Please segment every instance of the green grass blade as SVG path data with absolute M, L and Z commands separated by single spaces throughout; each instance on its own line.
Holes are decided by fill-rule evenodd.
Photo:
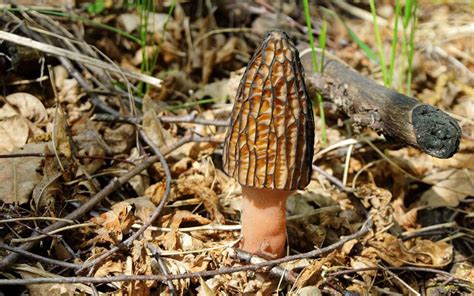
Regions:
M 319 47 L 322 51 L 320 60 L 320 64 L 319 71 L 322 73 L 324 70 L 324 63 L 325 51 L 327 35 L 327 24 L 326 19 L 323 19 L 323 22 L 320 30 L 319 41 Z M 324 106 L 322 94 L 319 92 L 317 93 L 317 97 L 320 113 L 320 117 L 322 129 L 321 131 L 322 139 L 322 143 L 325 144 L 326 142 L 327 136 L 325 126 L 325 119 Z
M 345 24 L 346 30 L 347 30 L 350 37 L 361 49 L 364 53 L 370 60 L 378 62 L 379 59 L 376 53 L 363 41 L 346 25 Z
M 404 11 L 403 25 L 406 29 L 407 28 L 409 23 L 410 23 L 411 17 L 412 19 L 413 6 L 416 5 L 416 0 L 414 1 L 410 0 L 406 0 Z
M 374 33 L 379 53 L 379 60 L 382 70 L 383 79 L 386 86 L 389 84 L 388 79 L 384 54 L 382 41 L 379 29 L 377 17 L 374 0 L 370 0 L 370 7 L 374 25 Z
M 344 20 L 339 17 L 336 13 L 328 9 L 322 8 L 323 11 L 329 15 L 335 17 L 344 27 L 349 35 L 349 36 L 359 47 L 368 58 L 373 61 L 378 62 L 378 58 L 376 53 L 363 41 L 359 38 L 355 32 L 351 30 Z
M 416 48 L 415 41 L 415 37 L 416 29 L 418 24 L 417 11 L 417 1 L 415 1 L 413 7 L 412 6 L 413 12 L 409 15 L 413 16 L 411 29 L 410 31 L 410 35 L 408 57 L 407 82 L 406 80 L 406 94 L 411 96 L 412 69 L 413 61 L 415 49 Z
M 176 110 L 188 108 L 204 104 L 211 103 L 218 101 L 220 100 L 217 98 L 209 98 L 207 99 L 203 99 L 196 101 L 192 102 L 188 102 L 172 106 L 169 106 L 165 107 L 166 110 L 171 111 L 176 111 Z
M 398 41 L 398 18 L 400 13 L 401 7 L 400 0 L 396 0 L 395 6 L 396 5 L 394 21 L 392 37 L 391 52 L 390 58 L 389 73 L 388 81 L 389 83 L 388 87 L 392 86 L 393 80 L 393 76 L 395 64 L 395 57 L 397 49 Z
M 308 37 L 310 42 L 311 52 L 312 58 L 313 68 L 315 72 L 319 72 L 317 58 L 315 47 L 314 37 L 312 31 L 311 17 L 310 14 L 308 0 L 303 0 L 304 10 L 307 28 L 308 28 Z
M 309 8 L 308 0 L 303 0 L 303 2 L 305 17 L 308 30 L 308 36 L 310 43 L 312 59 L 313 69 L 316 73 L 321 71 L 321 69 L 319 66 L 316 53 L 315 46 L 314 38 L 312 30 L 311 18 Z M 325 118 L 323 104 L 323 99 L 321 93 L 317 93 L 318 106 L 320 115 L 321 123 L 321 139 L 323 146 L 327 140 L 326 129 Z M 321 31 L 320 34 L 320 41 L 319 39 L 320 44 L 325 43 L 326 36 L 326 32 L 324 32 L 324 41 L 321 40 Z
M 322 74 L 323 71 L 324 61 L 326 44 L 327 34 L 327 23 L 326 19 L 323 19 L 322 25 L 320 30 L 319 41 L 319 48 L 322 50 L 319 69 Z
M 118 34 L 139 44 L 140 44 L 140 38 L 117 28 L 104 24 L 96 22 L 84 17 L 78 15 L 72 14 L 51 10 L 40 9 L 28 8 L 5 8 L 0 10 L 1 11 L 22 12 L 35 11 L 42 14 L 54 16 L 67 18 L 73 21 L 79 21 L 85 24 L 92 26 L 110 31 Z
M 167 28 L 169 21 L 171 18 L 177 3 L 177 0 L 173 0 L 168 10 L 167 16 L 165 22 L 163 26 L 163 32 L 165 32 Z M 162 43 L 161 40 L 160 41 L 157 45 L 157 49 L 156 53 L 153 58 L 152 64 L 155 65 L 156 65 L 157 61 L 161 48 Z

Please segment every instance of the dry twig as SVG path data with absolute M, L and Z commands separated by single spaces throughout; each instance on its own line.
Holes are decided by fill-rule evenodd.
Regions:
M 372 226 L 372 220 L 369 218 L 360 230 L 350 235 L 344 237 L 339 241 L 333 244 L 323 248 L 300 254 L 288 256 L 282 258 L 249 265 L 234 267 L 222 268 L 215 270 L 181 274 L 164 276 L 165 275 L 128 275 L 105 277 L 76 277 L 54 278 L 13 279 L 4 279 L 0 280 L 0 285 L 26 285 L 33 284 L 56 283 L 98 283 L 119 282 L 142 281 L 157 281 L 161 282 L 169 280 L 175 280 L 200 277 L 209 277 L 219 275 L 251 270 L 255 271 L 260 270 L 283 263 L 308 258 L 315 258 L 324 255 L 341 247 L 348 241 L 359 238 L 368 233 Z
M 14 34 L 3 31 L 0 31 L 0 39 L 6 40 L 15 44 L 31 48 L 59 57 L 63 57 L 82 63 L 101 68 L 114 73 L 123 74 L 132 79 L 135 79 L 160 88 L 161 80 L 151 76 L 127 71 L 117 66 L 104 62 L 104 61 L 87 56 L 68 50 L 40 42 Z
M 83 216 L 110 194 L 129 181 L 130 179 L 156 162 L 160 160 L 160 156 L 156 155 L 148 158 L 124 175 L 118 178 L 114 178 L 109 184 L 81 206 L 74 211 L 67 215 L 64 219 L 75 220 Z M 193 140 L 194 136 L 191 134 L 184 137 L 173 145 L 164 148 L 162 154 L 166 155 L 181 146 Z M 19 257 L 19 253 L 11 253 L 0 260 L 0 269 L 5 269 L 16 261 Z M 62 221 L 58 221 L 43 229 L 42 232 L 47 233 L 65 226 L 67 223 Z M 24 250 L 30 250 L 36 243 L 36 241 L 31 241 L 18 246 Z

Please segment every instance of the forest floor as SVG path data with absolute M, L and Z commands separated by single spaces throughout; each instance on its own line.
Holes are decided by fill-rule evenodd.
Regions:
M 245 253 L 239 251 L 241 186 L 222 171 L 222 144 L 242 72 L 267 31 L 274 29 L 285 30 L 302 53 L 311 55 L 303 1 L 250 1 L 165 1 L 152 5 L 113 1 L 78 2 L 72 10 L 64 7 L 72 1 L 44 1 L 55 7 L 12 6 L 1 4 L 0 29 L 28 39 L 0 40 L 0 289 L 6 296 L 24 293 L 43 295 L 266 295 L 275 293 L 297 295 L 472 295 L 474 288 L 473 250 L 474 244 L 474 10 L 472 3 L 436 4 L 432 1 L 420 1 L 410 14 L 404 14 L 408 1 L 400 7 L 397 40 L 393 43 L 396 7 L 376 0 L 376 24 L 368 1 L 311 1 L 309 9 L 316 46 L 324 39 L 326 55 L 336 56 L 366 77 L 443 110 L 455 118 L 463 130 L 459 151 L 449 159 L 438 159 L 416 149 L 389 142 L 371 129 L 354 129 L 352 120 L 324 98 L 324 124 L 316 101 L 314 105 L 316 128 L 314 171 L 311 183 L 287 201 L 287 256 L 277 263 L 256 257 L 246 263 Z M 380 43 L 386 64 L 380 65 Z

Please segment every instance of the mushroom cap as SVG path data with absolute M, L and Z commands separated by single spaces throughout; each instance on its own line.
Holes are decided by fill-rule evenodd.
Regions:
M 314 138 L 314 123 L 312 105 L 306 91 L 304 80 L 304 71 L 299 58 L 299 53 L 286 34 L 281 31 L 270 31 L 265 37 L 263 42 L 257 50 L 250 61 L 238 87 L 230 122 L 225 141 L 223 157 L 224 170 L 229 176 L 233 177 L 242 185 L 259 188 L 292 190 L 304 188 L 309 182 L 311 178 Z

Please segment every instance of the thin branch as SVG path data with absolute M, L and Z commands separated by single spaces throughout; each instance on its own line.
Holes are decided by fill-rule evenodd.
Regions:
M 329 277 L 333 277 L 360 272 L 367 271 L 380 270 L 384 270 L 403 271 L 424 272 L 433 273 L 444 276 L 449 278 L 453 278 L 453 275 L 448 272 L 431 268 L 419 267 L 406 266 L 404 267 L 368 267 L 353 269 L 345 270 L 334 272 L 328 273 L 327 276 Z M 463 281 L 460 279 L 456 279 L 461 281 Z
M 45 263 L 59 266 L 67 268 L 72 268 L 76 269 L 81 267 L 81 265 L 58 260 L 52 259 L 35 254 L 24 250 L 20 248 L 7 245 L 0 243 L 0 248 L 3 249 L 20 254 L 25 257 L 27 257 L 35 260 L 41 262 Z
M 39 157 L 43 158 L 50 157 L 56 157 L 56 154 L 52 153 L 43 153 L 39 152 L 37 153 L 16 153 L 4 154 L 0 154 L 0 159 L 7 158 L 13 158 L 34 157 Z M 126 159 L 120 158 L 103 156 L 85 155 L 75 155 L 72 157 L 79 159 L 92 159 L 107 160 L 121 162 L 133 165 L 136 164 Z M 63 154 L 61 153 L 57 156 L 62 157 L 67 157 Z
M 34 231 L 40 233 L 40 234 L 35 236 L 31 236 L 27 238 L 11 239 L 10 242 L 14 244 L 19 243 L 23 243 L 33 241 L 40 240 L 46 237 L 52 237 L 56 235 L 58 233 L 63 232 L 67 230 L 78 228 L 91 226 L 95 226 L 95 224 L 90 222 L 85 223 L 69 225 L 70 226 L 65 226 L 57 229 L 50 232 L 45 232 L 41 230 L 34 229 Z
M 123 74 L 128 77 L 160 88 L 162 82 L 161 80 L 151 76 L 139 73 L 136 73 L 125 70 L 116 65 L 111 65 L 101 60 L 97 59 L 58 47 L 43 43 L 24 37 L 3 31 L 0 31 L 0 39 L 6 40 L 15 44 L 35 49 L 54 56 L 67 58 L 78 62 L 101 68 L 108 71 L 118 74 Z
M 89 83 L 76 69 L 71 62 L 67 57 L 59 56 L 58 59 L 61 63 L 66 69 L 72 77 L 76 79 L 79 84 L 86 92 L 93 89 L 92 88 Z M 91 94 L 90 98 L 92 103 L 99 109 L 105 112 L 112 114 L 119 115 L 119 112 L 115 110 L 109 106 L 99 99 L 99 96 L 95 94 Z M 39 41 L 38 44 L 47 44 L 48 42 L 43 36 L 31 30 L 19 20 L 17 21 L 21 24 L 20 29 L 24 34 Z
M 345 186 L 340 180 L 333 176 L 328 173 L 318 166 L 314 165 L 312 165 L 312 169 L 323 176 L 327 179 L 342 191 L 345 192 L 352 192 L 355 191 L 351 188 Z
M 63 221 L 67 223 L 75 223 L 74 221 L 61 218 L 51 217 L 16 217 L 18 218 L 13 218 L 0 220 L 0 224 L 7 223 L 17 222 L 22 221 L 35 221 L 39 220 L 54 221 Z
M 161 252 L 150 243 L 148 243 L 147 246 L 150 250 L 157 261 L 161 272 L 164 274 L 162 275 L 168 276 L 169 274 L 168 270 L 161 256 Z M 167 280 L 166 283 L 168 286 L 171 295 L 178 295 L 178 294 L 171 280 Z
M 113 192 L 125 184 L 132 178 L 156 162 L 159 161 L 160 157 L 156 155 L 146 159 L 140 164 L 120 177 L 112 179 L 109 184 L 100 191 L 81 206 L 63 218 L 65 219 L 74 220 L 82 217 Z M 196 136 L 191 134 L 184 137 L 173 145 L 164 148 L 162 153 L 165 155 L 173 151 L 179 147 L 191 141 Z M 19 253 L 11 253 L 4 257 L 0 262 L 0 270 L 6 268 L 15 262 L 19 257 Z M 67 223 L 62 221 L 59 221 L 43 229 L 42 232 L 48 233 L 57 229 L 64 227 Z M 38 242 L 32 241 L 23 244 L 18 247 L 24 250 L 30 250 Z
M 283 278 L 287 282 L 293 284 L 296 282 L 297 276 L 292 270 L 288 270 L 279 266 L 274 266 L 276 267 L 271 268 L 269 272 L 270 276 L 277 278 Z M 252 264 L 259 264 L 257 263 L 267 262 L 267 260 L 256 255 L 239 249 L 235 249 L 235 254 L 232 256 L 244 262 Z
M 80 277 L 58 278 L 45 278 L 23 279 L 0 279 L 0 285 L 24 285 L 50 283 L 107 283 L 111 282 L 150 281 L 157 281 L 161 282 L 169 280 L 175 280 L 200 277 L 210 277 L 223 274 L 228 274 L 237 272 L 253 270 L 254 271 L 261 270 L 267 267 L 271 267 L 283 263 L 308 258 L 313 258 L 321 256 L 342 247 L 348 241 L 359 238 L 369 232 L 372 227 L 372 220 L 369 218 L 361 229 L 353 234 L 344 237 L 339 241 L 329 246 L 305 253 L 289 256 L 282 258 L 245 266 L 231 267 L 222 268 L 215 270 L 180 274 L 164 276 L 165 275 L 128 275 L 105 277 Z
M 157 119 L 164 123 L 191 123 L 195 124 L 215 126 L 226 127 L 229 125 L 229 122 L 225 120 L 214 120 L 199 118 L 196 117 L 197 113 L 192 113 L 188 115 L 178 116 L 157 116 Z M 139 124 L 143 121 L 141 117 L 122 116 L 118 116 L 106 114 L 95 114 L 92 118 L 93 121 L 101 121 L 105 122 Z
M 102 254 L 96 258 L 83 264 L 83 266 L 76 272 L 78 273 L 87 268 L 95 266 L 107 258 L 121 249 L 125 247 L 130 247 L 135 240 L 158 218 L 168 199 L 170 193 L 171 187 L 171 181 L 172 179 L 168 164 L 167 163 L 165 158 L 158 148 L 154 144 L 146 135 L 141 129 L 140 135 L 145 142 L 151 147 L 156 156 L 159 160 L 164 170 L 166 179 L 165 184 L 165 191 L 158 205 L 154 210 L 149 219 L 142 225 L 140 229 L 119 245 L 113 247 L 108 251 Z

